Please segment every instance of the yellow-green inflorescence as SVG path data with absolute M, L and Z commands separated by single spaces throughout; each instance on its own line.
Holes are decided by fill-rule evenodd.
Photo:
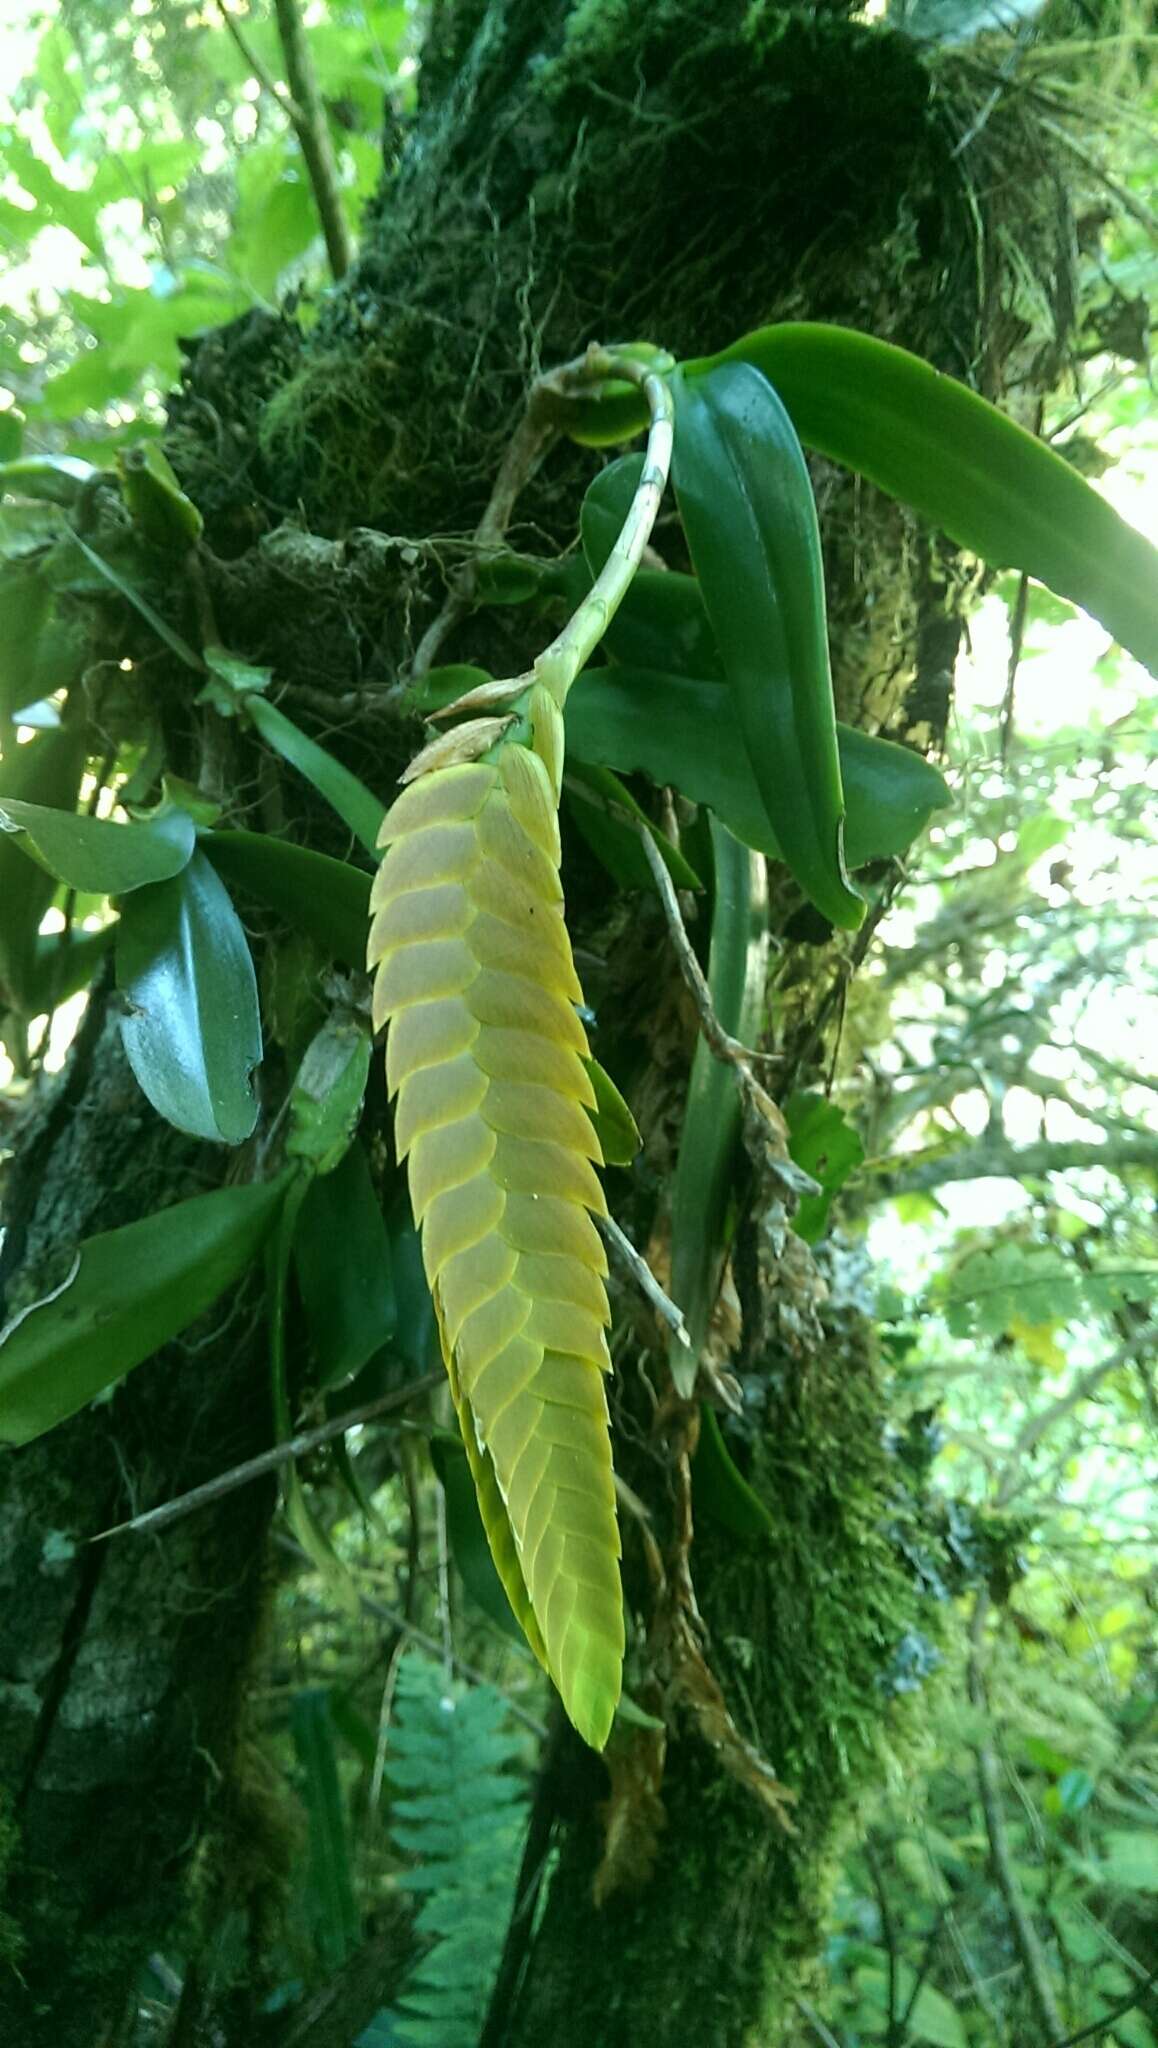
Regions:
M 387 850 L 373 889 L 369 963 L 375 969 L 374 1024 L 388 1026 L 386 1060 L 399 1158 L 404 1158 L 451 1387 L 495 1563 L 517 1615 L 580 1734 L 597 1749 L 606 1741 L 620 1691 L 624 1636 L 614 1484 L 603 1373 L 609 1370 L 605 1252 L 591 1216 L 607 1213 L 595 1166 L 604 1163 L 589 1111 L 595 1098 L 583 1064 L 589 1048 L 575 1005 L 582 1000 L 563 914 L 556 790 L 558 765 L 512 738 L 483 759 L 432 768 L 407 787 L 384 819 L 380 841 Z

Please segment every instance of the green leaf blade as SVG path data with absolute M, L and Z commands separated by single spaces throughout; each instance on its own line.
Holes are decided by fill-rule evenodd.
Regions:
M 786 323 L 747 334 L 720 354 L 685 366 L 697 374 L 724 362 L 754 364 L 775 384 L 804 444 L 866 477 L 891 496 L 913 506 L 957 542 L 996 567 L 1016 567 L 1082 606 L 1151 671 L 1158 675 L 1158 552 L 1108 504 L 1072 466 L 978 395 L 908 352 L 852 330 L 816 323 Z
M 15 1446 L 27 1443 L 74 1414 L 209 1309 L 255 1260 L 287 1185 L 284 1177 L 275 1181 L 221 1189 L 172 1206 L 132 1224 L 85 1240 L 77 1248 L 75 1270 L 65 1285 L 14 1320 L 0 1337 L 0 1443 Z
M 786 412 L 766 378 L 748 363 L 728 361 L 697 377 L 677 376 L 674 477 L 681 516 L 756 781 L 787 864 L 818 909 L 837 926 L 854 929 L 864 916 L 864 901 L 848 882 L 842 850 L 843 797 L 829 662 L 819 531 L 807 468 Z
M 49 872 L 72 889 L 84 894 L 119 895 L 149 884 L 173 878 L 188 864 L 195 846 L 195 828 L 186 812 L 175 809 L 151 819 L 125 824 L 17 800 L 0 798 L 0 829 L 22 834 Z
M 198 851 L 180 875 L 133 892 L 124 901 L 117 946 L 117 983 L 128 1008 L 121 1027 L 124 1046 L 135 1076 L 155 1109 L 177 1128 L 216 1142 L 239 1144 L 252 1134 L 259 1108 L 251 1077 L 263 1055 L 256 981 L 245 935 L 225 889 L 206 857 Z

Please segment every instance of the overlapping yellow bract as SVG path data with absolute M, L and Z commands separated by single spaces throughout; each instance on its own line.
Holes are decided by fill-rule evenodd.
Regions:
M 573 1005 L 582 999 L 562 912 L 556 804 L 544 762 L 521 744 L 509 743 L 493 759 L 434 769 L 413 782 L 388 812 L 380 837 L 388 849 L 373 889 L 369 963 L 375 969 L 374 1026 L 389 1025 L 386 1057 L 399 1157 L 404 1157 L 451 1385 L 495 1563 L 528 1639 L 554 1680 L 576 1729 L 596 1748 L 604 1746 L 619 1695 L 624 1642 L 618 1537 L 603 1371 L 609 1369 L 604 1251 L 589 1212 L 605 1213 L 599 1144 L 587 1110 L 595 1100 L 583 1063 L 588 1041 Z

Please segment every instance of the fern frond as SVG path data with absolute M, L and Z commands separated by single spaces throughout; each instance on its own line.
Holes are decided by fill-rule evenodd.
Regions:
M 419 1861 L 399 1882 L 422 1898 L 415 1930 L 433 1943 L 414 1970 L 392 2019 L 391 2039 L 412 2048 L 475 2048 L 511 1907 L 520 1838 L 524 1822 L 524 1785 L 513 1771 L 521 1753 L 502 1698 L 492 1687 L 448 1685 L 437 1665 L 411 1654 L 401 1662 L 386 1771 L 395 1792 L 390 1807 L 393 1846 Z
M 372 892 L 369 964 L 375 968 L 374 1023 L 388 1026 L 386 1060 L 399 1158 L 404 1158 L 452 1391 L 496 1567 L 532 1647 L 551 1674 L 575 1727 L 596 1749 L 604 1746 L 619 1695 L 624 1638 L 615 1499 L 603 1372 L 609 1370 L 605 1254 L 590 1215 L 607 1213 L 595 1166 L 603 1160 L 589 1112 L 596 1102 L 585 1068 L 587 1038 L 574 1006 L 582 999 L 563 916 L 555 778 L 529 748 L 508 742 L 491 759 L 436 768 L 414 780 L 386 815 L 380 838 L 387 851 Z

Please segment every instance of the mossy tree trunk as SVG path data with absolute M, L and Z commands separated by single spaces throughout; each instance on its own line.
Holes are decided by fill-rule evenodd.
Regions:
M 868 328 L 997 393 L 1026 334 L 1006 312 L 983 193 L 1015 189 L 1021 245 L 1063 299 L 1068 245 L 1054 176 L 1004 106 L 974 125 L 980 86 L 838 4 L 801 10 L 730 0 L 706 10 L 667 0 L 441 0 L 434 9 L 416 124 L 389 162 L 355 268 L 304 338 L 291 321 L 255 315 L 201 344 L 172 408 L 168 450 L 208 521 L 207 585 L 221 638 L 289 686 L 288 704 L 384 794 L 419 735 L 399 720 L 391 691 L 483 506 L 530 376 L 597 340 L 648 338 L 699 353 L 766 319 L 820 317 Z M 753 1423 L 736 1445 L 778 1533 L 758 1551 L 698 1528 L 692 1555 L 705 1658 L 742 1738 L 797 1795 L 789 1833 L 691 1711 L 671 1716 L 661 1779 L 655 1730 L 628 1730 L 605 1768 L 559 1739 L 536 1806 L 537 1840 L 561 1850 L 532 1940 L 514 1935 L 491 2024 L 492 2044 L 776 2041 L 812 1962 L 827 1885 L 862 1789 L 896 1730 L 892 1683 L 903 1640 L 931 1624 L 895 1527 L 913 1507 L 883 1446 L 888 1400 L 854 1288 L 804 1255 L 770 1260 L 754 1216 L 736 1258 Z M 20 1579 L 54 1591 L 0 1670 L 16 1735 L 0 1738 L 0 1770 L 24 1788 L 13 1912 L 27 1941 L 24 2044 L 89 2042 L 114 2025 L 134 1964 L 159 1934 L 207 1819 L 206 1771 L 228 1773 L 240 1692 L 204 1648 L 228 1634 L 240 1676 L 256 1629 L 266 1500 L 255 1492 L 147 1547 L 85 1552 L 84 1541 L 117 1514 L 229 1464 L 261 1433 L 260 1333 L 243 1299 L 234 1328 L 143 1369 L 114 1404 L 3 1467 L 12 1514 L 39 1546 Z M 831 580 L 833 646 L 842 717 L 925 740 L 943 724 L 959 611 L 958 571 L 904 514 L 821 467 L 815 472 Z M 61 1097 L 31 1121 L 12 1196 L 34 1236 L 63 1242 L 200 1185 L 219 1165 L 147 1122 L 147 1187 L 124 1122 L 143 1114 L 94 1027 Z M 649 1142 L 623 1220 L 642 1239 L 661 1215 L 693 1032 L 679 1010 L 662 928 L 637 902 L 615 905 L 574 848 L 566 877 L 577 937 L 595 954 L 615 945 L 616 1026 L 643 1047 L 635 1091 Z M 772 1024 L 795 1086 L 816 1080 L 841 962 L 781 880 L 772 891 L 780 949 Z M 513 539 L 540 547 L 568 544 L 594 458 L 558 448 L 520 500 Z M 444 655 L 515 673 L 534 654 L 543 626 L 517 608 L 470 620 Z M 628 1687 L 655 1699 L 654 1588 L 629 1537 L 626 1574 L 638 1631 Z M 653 1447 L 624 1457 L 669 1556 L 677 1534 L 671 1458 Z M 594 1881 L 616 1815 L 627 1846 L 598 1906 Z M 144 1797 L 155 1823 L 134 1833 L 129 1891 L 123 1834 Z M 302 819 L 300 787 L 269 793 L 260 800 Z M 102 1887 L 113 1937 L 101 1946 Z

